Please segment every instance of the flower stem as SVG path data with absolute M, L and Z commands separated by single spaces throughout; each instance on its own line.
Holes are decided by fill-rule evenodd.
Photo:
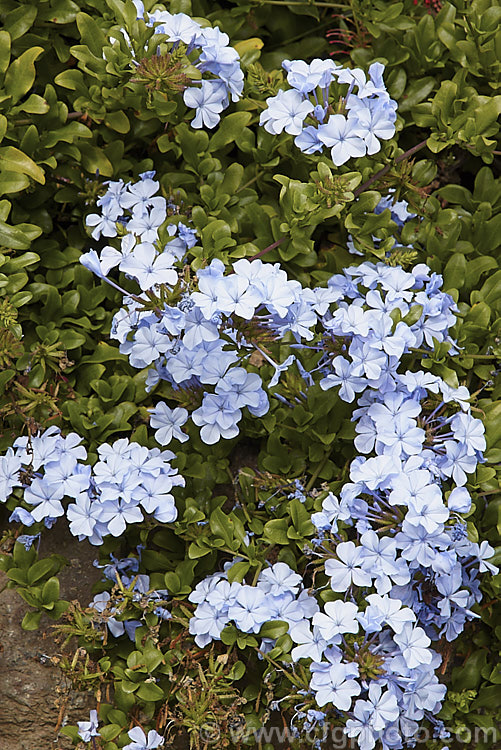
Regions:
M 316 480 L 321 472 L 325 466 L 330 456 L 331 452 L 330 449 L 325 455 L 323 459 L 318 466 L 305 487 L 305 492 L 311 490 Z
M 258 253 L 248 259 L 251 261 L 257 259 L 274 249 L 284 242 L 287 238 L 286 237 L 282 237 Z
M 254 183 L 259 179 L 263 173 L 264 172 L 258 172 L 255 176 L 243 185 L 236 190 L 236 194 L 242 191 Z
M 461 353 L 457 355 L 456 354 L 456 358 L 468 358 L 478 360 L 491 361 L 495 361 L 499 359 L 498 355 L 477 354 Z M 430 355 L 433 354 L 433 351 L 419 348 L 410 347 L 410 350 L 415 353 L 426 354 Z
M 408 158 L 425 147 L 427 143 L 427 138 L 421 142 L 415 145 L 396 158 L 393 163 L 387 165 L 356 189 L 353 194 L 357 197 L 371 185 L 382 177 L 395 165 Z

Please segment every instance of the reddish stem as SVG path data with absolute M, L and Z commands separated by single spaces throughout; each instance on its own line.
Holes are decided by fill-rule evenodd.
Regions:
M 286 237 L 282 237 L 258 253 L 248 259 L 251 261 L 257 259 L 261 257 L 277 247 L 281 244 L 287 239 Z
M 408 158 L 418 151 L 425 147 L 427 142 L 427 138 L 406 151 L 395 159 L 393 163 L 387 165 L 369 179 L 354 191 L 354 196 L 357 197 L 371 185 L 387 173 L 393 166 Z

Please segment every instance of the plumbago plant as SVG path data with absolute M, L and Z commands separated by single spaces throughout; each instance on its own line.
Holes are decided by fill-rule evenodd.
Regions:
M 362 750 L 411 748 L 424 741 L 431 750 L 456 747 L 470 727 L 483 730 L 470 745 L 485 749 L 497 741 L 499 667 L 492 638 L 499 587 L 499 381 L 501 272 L 498 268 L 500 183 L 489 166 L 497 149 L 499 98 L 489 47 L 496 44 L 496 3 L 380 5 L 352 2 L 334 19 L 327 4 L 205 4 L 98 1 L 46 8 L 0 6 L 15 60 L 6 55 L 6 139 L 0 185 L 13 197 L 0 226 L 6 251 L 3 311 L 5 422 L 0 470 L 0 495 L 9 525 L 3 539 L 2 569 L 30 607 L 22 625 L 35 630 L 44 616 L 54 619 L 64 654 L 63 667 L 77 688 L 95 690 L 96 709 L 62 732 L 81 748 L 148 750 L 185 740 L 192 747 L 354 746 Z M 92 602 L 67 602 L 59 597 L 60 556 L 38 559 L 38 542 L 56 523 L 94 551 L 101 576 Z M 55 33 L 45 48 L 52 85 L 34 66 L 47 27 Z M 343 42 L 336 56 L 317 38 L 319 22 Z M 419 162 L 412 158 L 425 147 L 431 156 Z

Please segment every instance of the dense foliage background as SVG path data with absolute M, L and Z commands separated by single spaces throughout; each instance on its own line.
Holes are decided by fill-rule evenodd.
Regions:
M 444 287 L 457 301 L 461 313 L 452 332 L 462 351 L 452 358 L 440 346 L 421 363 L 455 387 L 464 383 L 475 397 L 474 410 L 486 426 L 486 460 L 468 480 L 475 502 L 467 521 L 471 538 L 490 541 L 501 561 L 501 381 L 498 360 L 501 354 L 501 181 L 498 167 L 501 51 L 501 6 L 498 0 L 297 2 L 172 0 L 167 9 L 207 19 L 227 34 L 240 55 L 246 79 L 243 99 L 231 105 L 214 131 L 192 129 L 181 97 L 132 81 L 126 53 L 103 56 L 110 27 L 125 28 L 140 50 L 148 36 L 130 0 L 0 0 L 0 405 L 2 453 L 19 437 L 53 425 L 81 434 L 92 459 L 99 444 L 124 436 L 154 448 L 147 407 L 170 394 L 161 383 L 153 395 L 144 391 L 146 372 L 134 370 L 109 337 L 112 316 L 121 305 L 121 294 L 98 279 L 79 263 L 80 255 L 95 246 L 84 223 L 109 178 L 131 180 L 155 168 L 164 196 L 176 204 L 179 217 L 195 226 L 201 239 L 190 255 L 192 272 L 216 257 L 226 262 L 263 253 L 306 286 L 318 284 L 357 261 L 347 250 L 348 234 L 365 259 L 409 267 L 424 262 L 444 278 Z M 313 533 L 307 514 L 316 502 L 311 490 L 325 482 L 335 491 L 346 478 L 346 465 L 353 455 L 351 409 L 332 393 L 315 389 L 305 403 L 291 410 L 276 399 L 264 420 L 246 418 L 239 437 L 208 447 L 194 434 L 176 448 L 177 466 L 188 482 L 177 497 L 179 514 L 176 531 L 145 525 L 106 541 L 99 551 L 102 562 L 112 553 L 122 558 L 142 544 L 141 571 L 178 598 L 178 634 L 166 637 L 154 615 L 143 650 L 126 639 L 101 642 L 89 616 L 60 602 L 57 580 L 60 558 L 37 560 L 35 548 L 13 543 L 20 529 L 4 524 L 2 567 L 33 609 L 24 625 L 36 629 L 42 612 L 59 619 L 66 635 L 76 634 L 92 661 L 66 665 L 67 673 L 102 695 L 100 709 L 105 750 L 124 746 L 131 716 L 146 725 L 188 734 L 196 748 L 211 740 L 196 733 L 210 719 L 231 730 L 232 722 L 245 721 L 252 728 L 277 719 L 270 704 L 283 696 L 279 669 L 269 671 L 266 683 L 234 656 L 224 661 L 225 646 L 201 654 L 187 633 L 190 606 L 185 599 L 196 583 L 230 557 L 219 549 L 239 554 L 238 524 L 246 523 L 260 541 L 258 557 L 304 567 L 303 547 Z M 385 81 L 398 106 L 397 134 L 378 153 L 330 170 L 319 165 L 320 157 L 300 154 L 287 134 L 272 136 L 257 125 L 266 100 L 284 83 L 283 59 L 327 57 L 366 69 L 375 59 L 386 64 Z M 449 689 L 441 716 L 453 730 L 500 726 L 500 575 L 485 580 L 480 615 L 455 642 L 438 644 L 444 659 L 440 671 Z M 375 215 L 374 208 L 391 187 L 416 215 L 400 232 L 388 211 Z M 306 490 L 306 506 L 288 500 L 296 478 Z M 271 524 L 262 500 L 279 490 Z M 284 377 L 282 395 L 294 394 L 299 386 L 291 376 Z M 426 746 L 440 749 L 445 744 L 431 739 Z M 492 747 L 481 739 L 472 748 Z M 147 11 L 159 5 L 147 0 Z

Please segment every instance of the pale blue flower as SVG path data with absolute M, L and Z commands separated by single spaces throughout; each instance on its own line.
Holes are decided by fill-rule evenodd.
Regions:
M 128 735 L 132 742 L 124 746 L 123 750 L 153 750 L 164 745 L 164 738 L 159 735 L 155 730 L 149 730 L 147 737 L 143 730 L 139 727 L 135 727 L 128 731 Z
M 150 425 L 155 431 L 155 438 L 158 443 L 163 446 L 168 445 L 172 439 L 176 439 L 182 442 L 188 441 L 189 437 L 181 428 L 186 422 L 189 416 L 188 412 L 185 408 L 179 407 L 172 409 L 164 402 L 162 401 L 157 403 L 154 408 L 149 409 L 150 415 Z
M 264 126 L 265 130 L 271 134 L 278 135 L 284 131 L 292 135 L 298 136 L 301 133 L 304 121 L 308 114 L 313 111 L 314 106 L 309 100 L 305 99 L 294 88 L 286 91 L 280 89 L 277 95 L 266 99 L 267 108 L 260 114 L 260 125 Z
M 191 123 L 192 127 L 197 128 L 207 127 L 212 129 L 220 122 L 220 114 L 227 105 L 227 94 L 225 85 L 222 81 L 216 80 L 202 80 L 199 86 L 185 89 L 183 96 L 185 104 L 189 107 L 196 108 L 196 115 Z
M 318 129 L 318 137 L 325 145 L 331 149 L 331 156 L 332 160 L 336 166 L 341 166 L 351 158 L 363 157 L 366 153 L 366 145 L 363 139 L 358 136 L 358 121 L 349 121 L 344 115 L 336 114 L 329 117 L 327 123 L 320 125 Z
M 83 722 L 77 722 L 78 728 L 78 736 L 85 742 L 90 742 L 93 737 L 101 736 L 98 730 L 98 717 L 96 709 L 90 711 L 90 720 Z

